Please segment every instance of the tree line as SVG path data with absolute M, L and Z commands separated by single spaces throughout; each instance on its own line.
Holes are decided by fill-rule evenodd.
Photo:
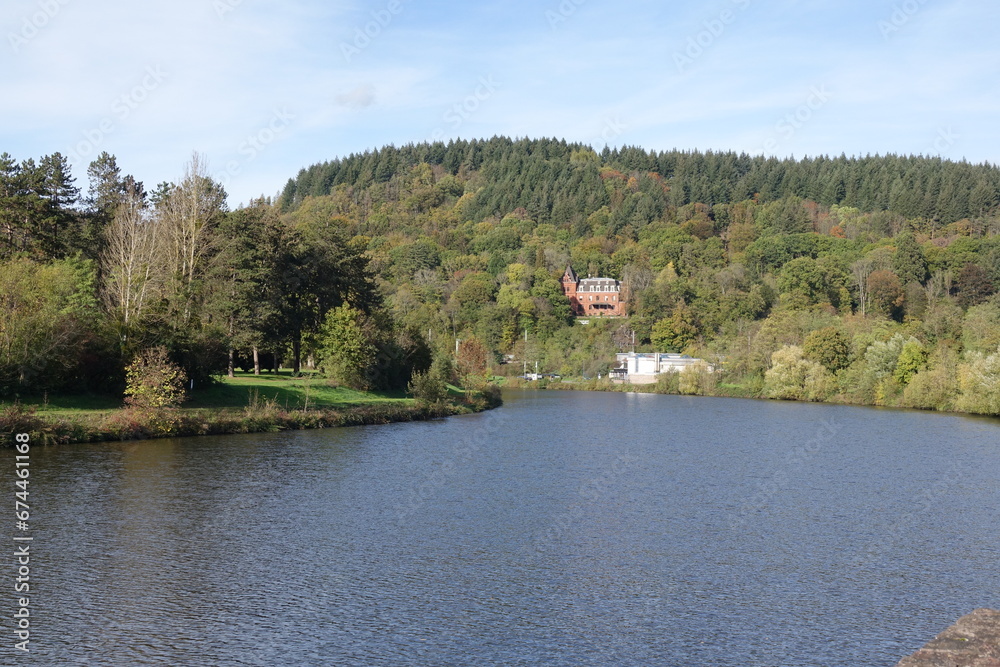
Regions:
M 283 359 L 294 374 L 306 363 L 335 362 L 337 349 L 324 349 L 322 342 L 345 320 L 327 317 L 330 312 L 348 313 L 348 324 L 367 323 L 371 357 L 360 362 L 364 374 L 351 380 L 359 388 L 405 388 L 411 371 L 429 368 L 429 349 L 420 337 L 398 329 L 384 308 L 366 254 L 367 248 L 338 225 L 306 216 L 283 216 L 263 197 L 236 211 L 228 210 L 224 188 L 209 176 L 202 157 L 195 154 L 176 183 L 162 183 L 150 192 L 135 177 L 121 173 L 114 156 L 103 153 L 88 167 L 89 192 L 83 196 L 59 153 L 18 163 L 8 154 L 0 155 L 0 301 L 0 395 L 8 397 L 54 391 L 121 392 L 130 361 L 151 348 L 163 348 L 197 387 L 240 365 L 260 371 L 262 357 Z
M 113 377 L 138 349 L 162 343 L 199 378 L 226 371 L 230 360 L 264 351 L 318 363 L 332 376 L 359 386 L 406 386 L 407 380 L 520 373 L 525 364 L 567 376 L 595 377 L 607 373 L 618 350 L 677 351 L 707 358 L 721 371 L 687 381 L 684 391 L 871 403 L 995 413 L 1000 326 L 999 172 L 994 166 L 903 156 L 779 160 L 726 153 L 654 153 L 635 148 L 602 150 L 560 141 L 493 139 L 382 148 L 303 169 L 273 204 L 264 198 L 236 211 L 226 211 L 222 191 L 194 161 L 178 184 L 161 184 L 151 195 L 102 156 L 91 168 L 91 193 L 74 205 L 53 204 L 36 175 L 21 208 L 4 254 L 4 279 L 47 270 L 46 294 L 16 312 L 51 321 L 43 341 L 4 347 L 4 387 L 34 386 L 73 359 L 80 377 Z M 559 278 L 568 264 L 579 273 L 621 279 L 629 317 L 579 325 L 560 289 Z M 47 351 L 13 365 L 7 361 L 29 349 Z M 103 374 L 78 369 L 107 363 Z M 40 373 L 41 359 L 61 361 Z
M 620 225 L 643 225 L 659 217 L 667 207 L 677 208 L 694 202 L 707 205 L 730 204 L 753 198 L 766 202 L 793 196 L 813 201 L 824 206 L 847 206 L 867 212 L 887 211 L 917 221 L 927 232 L 962 219 L 981 221 L 1000 204 L 1000 171 L 993 165 L 949 161 L 936 157 L 890 155 L 857 157 L 774 158 L 731 152 L 647 151 L 637 147 L 605 148 L 597 154 L 589 146 L 553 139 L 530 140 L 495 137 L 487 140 L 458 140 L 385 147 L 310 166 L 288 181 L 278 201 L 284 212 L 299 206 L 306 197 L 328 196 L 339 186 L 365 189 L 374 184 L 391 183 L 393 177 L 422 163 L 441 168 L 449 175 L 464 177 L 477 172 L 482 176 L 482 187 L 470 209 L 473 218 L 505 214 L 521 206 L 535 221 L 560 223 L 585 217 L 602 206 L 615 204 L 599 186 L 602 168 L 625 173 L 652 173 L 670 183 L 667 189 L 646 183 L 622 213 Z M 415 205 L 438 205 L 441 193 L 429 193 Z

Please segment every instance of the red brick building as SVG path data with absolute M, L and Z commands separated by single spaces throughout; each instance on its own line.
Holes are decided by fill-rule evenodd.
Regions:
M 561 280 L 562 290 L 570 301 L 574 315 L 591 317 L 612 316 L 625 316 L 625 303 L 621 297 L 621 285 L 619 281 L 609 278 L 590 278 L 580 279 L 570 266 L 568 266 Z

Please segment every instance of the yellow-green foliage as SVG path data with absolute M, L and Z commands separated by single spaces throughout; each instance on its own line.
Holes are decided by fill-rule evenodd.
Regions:
M 832 379 L 829 373 L 821 364 L 805 359 L 801 347 L 786 345 L 772 354 L 772 365 L 765 375 L 765 391 L 768 397 L 781 399 L 818 401 L 826 398 L 832 388 Z
M 830 326 L 815 330 L 806 337 L 803 345 L 804 353 L 809 360 L 819 363 L 828 369 L 834 372 L 848 365 L 850 358 L 850 350 L 849 341 L 837 327 Z
M 928 353 L 925 347 L 920 342 L 912 338 L 905 343 L 897 359 L 897 363 L 893 375 L 894 379 L 901 385 L 904 386 L 908 384 L 920 368 L 922 368 L 926 362 L 928 357 Z
M 430 370 L 426 372 L 417 372 L 413 373 L 408 389 L 415 399 L 428 403 L 436 403 L 444 400 L 448 394 L 447 386 L 440 378 L 435 376 Z
M 657 393 L 671 394 L 682 393 L 680 389 L 680 384 L 679 373 L 675 372 L 662 373 L 657 377 L 656 386 Z
M 17 393 L 34 388 L 52 388 L 72 382 L 78 386 L 78 375 L 74 378 L 88 336 L 86 327 L 97 311 L 94 293 L 95 271 L 89 262 L 73 260 L 59 260 L 45 264 L 22 258 L 0 264 L 0 395 Z
M 958 358 L 954 352 L 946 348 L 942 352 L 932 357 L 927 367 L 917 372 L 910 380 L 903 393 L 900 405 L 904 407 L 935 410 L 951 410 L 954 406 L 954 401 L 958 386 L 957 377 Z
M 865 359 L 868 371 L 875 380 L 881 380 L 892 375 L 895 371 L 906 341 L 902 335 L 896 334 L 887 341 L 877 341 L 872 343 L 865 353 Z
M 695 325 L 692 312 L 685 304 L 681 303 L 675 308 L 671 317 L 662 319 L 652 327 L 651 336 L 652 344 L 658 349 L 670 352 L 683 352 L 695 339 L 699 330 Z
M 1000 306 L 991 303 L 970 307 L 966 313 L 962 330 L 962 341 L 966 350 L 981 352 L 991 352 L 1000 346 Z
M 369 389 L 371 376 L 367 371 L 375 360 L 377 349 L 373 341 L 375 334 L 372 323 L 362 312 L 348 305 L 343 305 L 330 311 L 327 315 L 319 336 L 321 365 L 326 375 L 339 384 L 356 389 Z
M 184 371 L 170 360 L 166 349 L 160 345 L 140 352 L 126 370 L 126 381 L 125 400 L 128 405 L 138 408 L 167 408 L 179 406 L 185 398 L 185 386 L 187 379 Z
M 679 373 L 678 382 L 678 389 L 680 394 L 695 395 L 712 395 L 717 384 L 717 377 L 711 370 L 707 362 L 702 360 L 697 362 L 683 372 Z
M 958 378 L 961 395 L 957 403 L 957 408 L 962 411 L 981 414 L 1000 415 L 1000 349 L 992 354 L 987 355 L 980 352 L 969 353 L 966 357 L 966 363 L 960 364 Z

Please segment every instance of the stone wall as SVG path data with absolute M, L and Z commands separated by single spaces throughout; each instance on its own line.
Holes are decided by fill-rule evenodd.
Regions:
M 896 667 L 1000 667 L 1000 611 L 985 609 L 978 609 L 963 617 L 920 650 L 899 662 Z

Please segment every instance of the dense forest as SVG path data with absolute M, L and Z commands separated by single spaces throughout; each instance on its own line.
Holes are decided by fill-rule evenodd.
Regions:
M 4 304 L 0 329 L 0 392 L 9 395 L 80 386 L 118 392 L 129 360 L 150 346 L 163 346 L 191 378 L 204 382 L 246 359 L 277 354 L 296 372 L 302 364 L 318 364 L 332 381 L 359 387 L 405 387 L 413 375 L 451 379 L 520 374 L 524 363 L 568 377 L 604 375 L 621 349 L 679 351 L 705 358 L 718 370 L 662 379 L 663 390 L 811 400 L 827 400 L 1000 414 L 1000 168 L 924 157 L 878 156 L 778 160 L 732 153 L 650 152 L 630 147 L 600 151 L 563 141 L 494 139 L 382 148 L 302 169 L 273 203 L 265 198 L 232 212 L 196 155 L 181 181 L 152 190 L 119 171 L 112 156 L 102 155 L 88 170 L 90 192 L 82 197 L 59 154 L 18 163 L 6 154 L 0 158 L 0 279 Z M 568 264 L 579 273 L 620 278 L 630 317 L 577 323 L 557 281 Z

